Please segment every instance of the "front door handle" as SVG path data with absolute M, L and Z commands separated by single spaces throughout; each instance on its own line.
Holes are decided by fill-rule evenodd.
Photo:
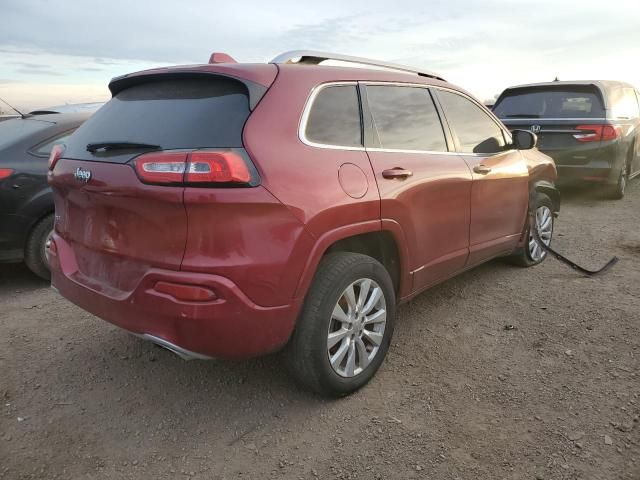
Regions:
M 480 164 L 473 167 L 473 171 L 476 173 L 485 175 L 489 173 L 493 170 L 491 168 L 485 165 L 481 164 Z
M 406 179 L 414 174 L 409 170 L 398 167 L 382 171 L 382 177 L 389 179 Z

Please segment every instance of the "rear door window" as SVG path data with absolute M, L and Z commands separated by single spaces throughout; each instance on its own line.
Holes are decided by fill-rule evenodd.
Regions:
M 250 113 L 248 91 L 242 83 L 232 79 L 213 76 L 209 78 L 189 78 L 158 80 L 132 86 L 118 93 L 78 129 L 69 140 L 65 154 L 67 158 L 98 160 L 98 158 L 87 152 L 85 147 L 90 143 L 115 142 L 128 142 L 158 145 L 163 149 L 227 148 L 242 147 L 242 130 Z M 128 161 L 128 156 L 109 157 L 108 161 Z
M 73 132 L 73 131 L 68 131 L 63 134 L 58 136 L 43 143 L 35 147 L 30 152 L 39 156 L 48 156 L 55 145 L 61 144 L 65 144 Z
M 600 95 L 595 87 L 564 87 L 529 88 L 510 89 L 501 96 L 493 109 L 494 113 L 501 119 L 520 118 L 605 118 L 605 110 Z
M 406 86 L 369 85 L 366 87 L 368 104 L 372 115 L 376 132 L 382 149 L 442 152 L 448 151 L 445 135 L 440 119 L 429 90 L 425 88 Z
M 634 119 L 639 117 L 640 115 L 638 104 L 634 89 L 630 88 L 621 88 L 613 91 L 611 100 L 612 106 L 612 110 L 611 114 L 612 118 L 627 119 Z
M 442 104 L 447 120 L 458 140 L 459 145 L 458 149 L 462 153 L 491 154 L 503 151 L 506 143 L 502 128 L 481 108 L 470 100 L 463 96 L 449 91 L 438 91 L 438 97 Z
M 304 134 L 307 140 L 315 144 L 342 147 L 362 147 L 362 129 L 360 115 L 360 109 L 356 85 L 333 85 L 324 87 L 317 94 L 310 108 Z

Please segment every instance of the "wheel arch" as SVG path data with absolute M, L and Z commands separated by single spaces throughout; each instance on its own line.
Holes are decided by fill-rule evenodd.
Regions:
M 388 228 L 383 226 L 379 220 L 344 226 L 327 232 L 316 241 L 303 272 L 295 294 L 295 298 L 305 297 L 319 265 L 325 255 L 335 252 L 348 252 L 365 254 L 374 258 L 384 265 L 391 276 L 398 299 L 405 296 L 405 291 L 410 288 L 410 282 L 408 278 L 407 255 L 403 247 L 406 243 L 400 235 L 404 234 L 392 225 Z
M 19 214 L 30 219 L 29 225 L 24 234 L 24 242 L 26 242 L 33 230 L 40 221 L 47 216 L 55 213 L 55 207 L 52 188 L 48 187 L 39 191 L 24 204 L 20 209 Z
M 532 186 L 530 190 L 530 194 L 541 193 L 545 194 L 551 199 L 554 209 L 554 213 L 560 212 L 561 200 L 560 193 L 553 183 L 545 180 L 537 180 Z

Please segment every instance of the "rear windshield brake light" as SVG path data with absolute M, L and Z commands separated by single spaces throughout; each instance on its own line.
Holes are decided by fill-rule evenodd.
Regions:
M 141 155 L 134 160 L 134 167 L 141 181 L 145 183 L 164 185 L 192 185 L 203 186 L 210 185 L 255 186 L 258 182 L 257 174 L 251 162 L 243 149 L 228 149 L 224 150 L 200 150 L 185 152 L 152 152 Z
M 573 135 L 575 139 L 581 142 L 607 141 L 614 140 L 621 136 L 622 132 L 620 127 L 615 125 L 578 125 L 575 129 L 585 133 L 576 133 Z

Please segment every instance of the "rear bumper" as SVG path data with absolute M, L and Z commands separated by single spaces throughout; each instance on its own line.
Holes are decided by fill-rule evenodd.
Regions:
M 52 273 L 52 284 L 64 297 L 89 312 L 130 332 L 159 344 L 185 358 L 221 357 L 226 358 L 245 358 L 276 351 L 286 343 L 294 327 L 300 303 L 271 307 L 263 307 L 255 304 L 229 279 L 215 275 L 158 269 L 152 269 L 143 275 L 132 290 L 126 292 L 115 290 L 91 281 L 78 270 L 73 251 L 63 239 L 54 235 L 55 251 L 50 254 L 50 262 Z M 204 302 L 183 301 L 157 291 L 153 287 L 160 281 L 199 286 L 212 290 L 216 293 L 217 299 Z
M 608 161 L 602 160 L 597 161 L 592 161 L 584 165 L 556 165 L 558 175 L 557 184 L 573 184 L 586 182 L 590 182 L 606 184 L 615 184 L 618 179 L 619 173 Z

